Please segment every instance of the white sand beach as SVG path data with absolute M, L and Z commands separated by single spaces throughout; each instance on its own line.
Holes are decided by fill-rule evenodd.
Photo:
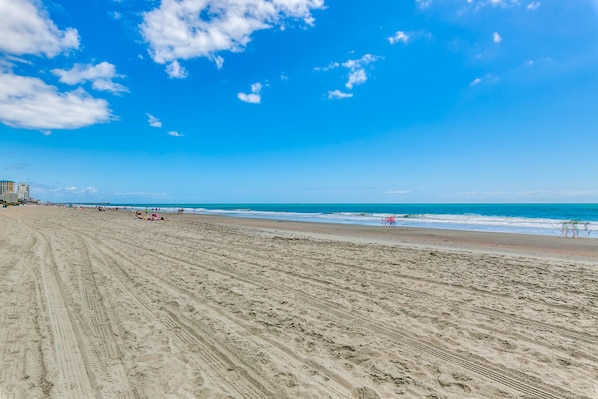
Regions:
M 235 398 L 264 399 L 491 398 L 598 399 L 598 240 L 432 230 L 336 225 L 169 214 L 164 222 L 135 220 L 133 212 L 124 210 L 103 212 L 39 206 L 18 206 L 0 210 L 0 399 L 92 399 Z

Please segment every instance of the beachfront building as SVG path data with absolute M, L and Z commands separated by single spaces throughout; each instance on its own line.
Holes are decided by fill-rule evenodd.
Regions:
M 30 199 L 30 185 L 22 183 L 19 183 L 17 189 L 17 198 L 19 202 L 28 202 Z
M 15 182 L 13 181 L 4 180 L 0 180 L 0 195 L 7 193 L 15 193 Z
M 4 180 L 0 180 L 0 203 L 13 204 L 21 203 L 21 204 L 33 202 L 33 200 L 30 196 L 30 185 L 23 183 L 18 183 L 18 186 L 14 181 Z
M 0 203 L 15 204 L 17 204 L 19 201 L 16 193 L 2 193 L 4 194 L 0 194 Z

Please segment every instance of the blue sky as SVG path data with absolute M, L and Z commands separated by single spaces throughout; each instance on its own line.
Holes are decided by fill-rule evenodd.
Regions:
M 598 0 L 373 0 L 368 2 L 341 0 L 0 0 L 0 179 L 30 183 L 33 197 L 48 201 L 184 203 L 317 202 L 598 202 Z

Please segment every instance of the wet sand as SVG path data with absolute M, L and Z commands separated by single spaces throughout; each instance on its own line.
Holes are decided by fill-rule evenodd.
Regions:
M 135 221 L 132 211 L 99 211 L 33 206 L 0 209 L 0 398 L 217 398 L 359 398 L 598 398 L 598 240 L 520 235 L 338 225 L 168 214 L 165 221 Z

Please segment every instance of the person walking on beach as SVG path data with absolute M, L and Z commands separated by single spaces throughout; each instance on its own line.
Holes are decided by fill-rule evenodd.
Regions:
M 572 238 L 578 238 L 579 229 L 578 228 L 578 222 L 576 221 L 575 220 L 572 224 Z
M 563 222 L 562 225 L 561 233 L 560 237 L 568 238 L 569 230 L 569 226 L 567 222 Z
M 589 239 L 591 232 L 591 230 L 589 230 L 589 222 L 585 222 L 587 223 L 584 223 L 584 230 L 586 234 L 586 235 Z

